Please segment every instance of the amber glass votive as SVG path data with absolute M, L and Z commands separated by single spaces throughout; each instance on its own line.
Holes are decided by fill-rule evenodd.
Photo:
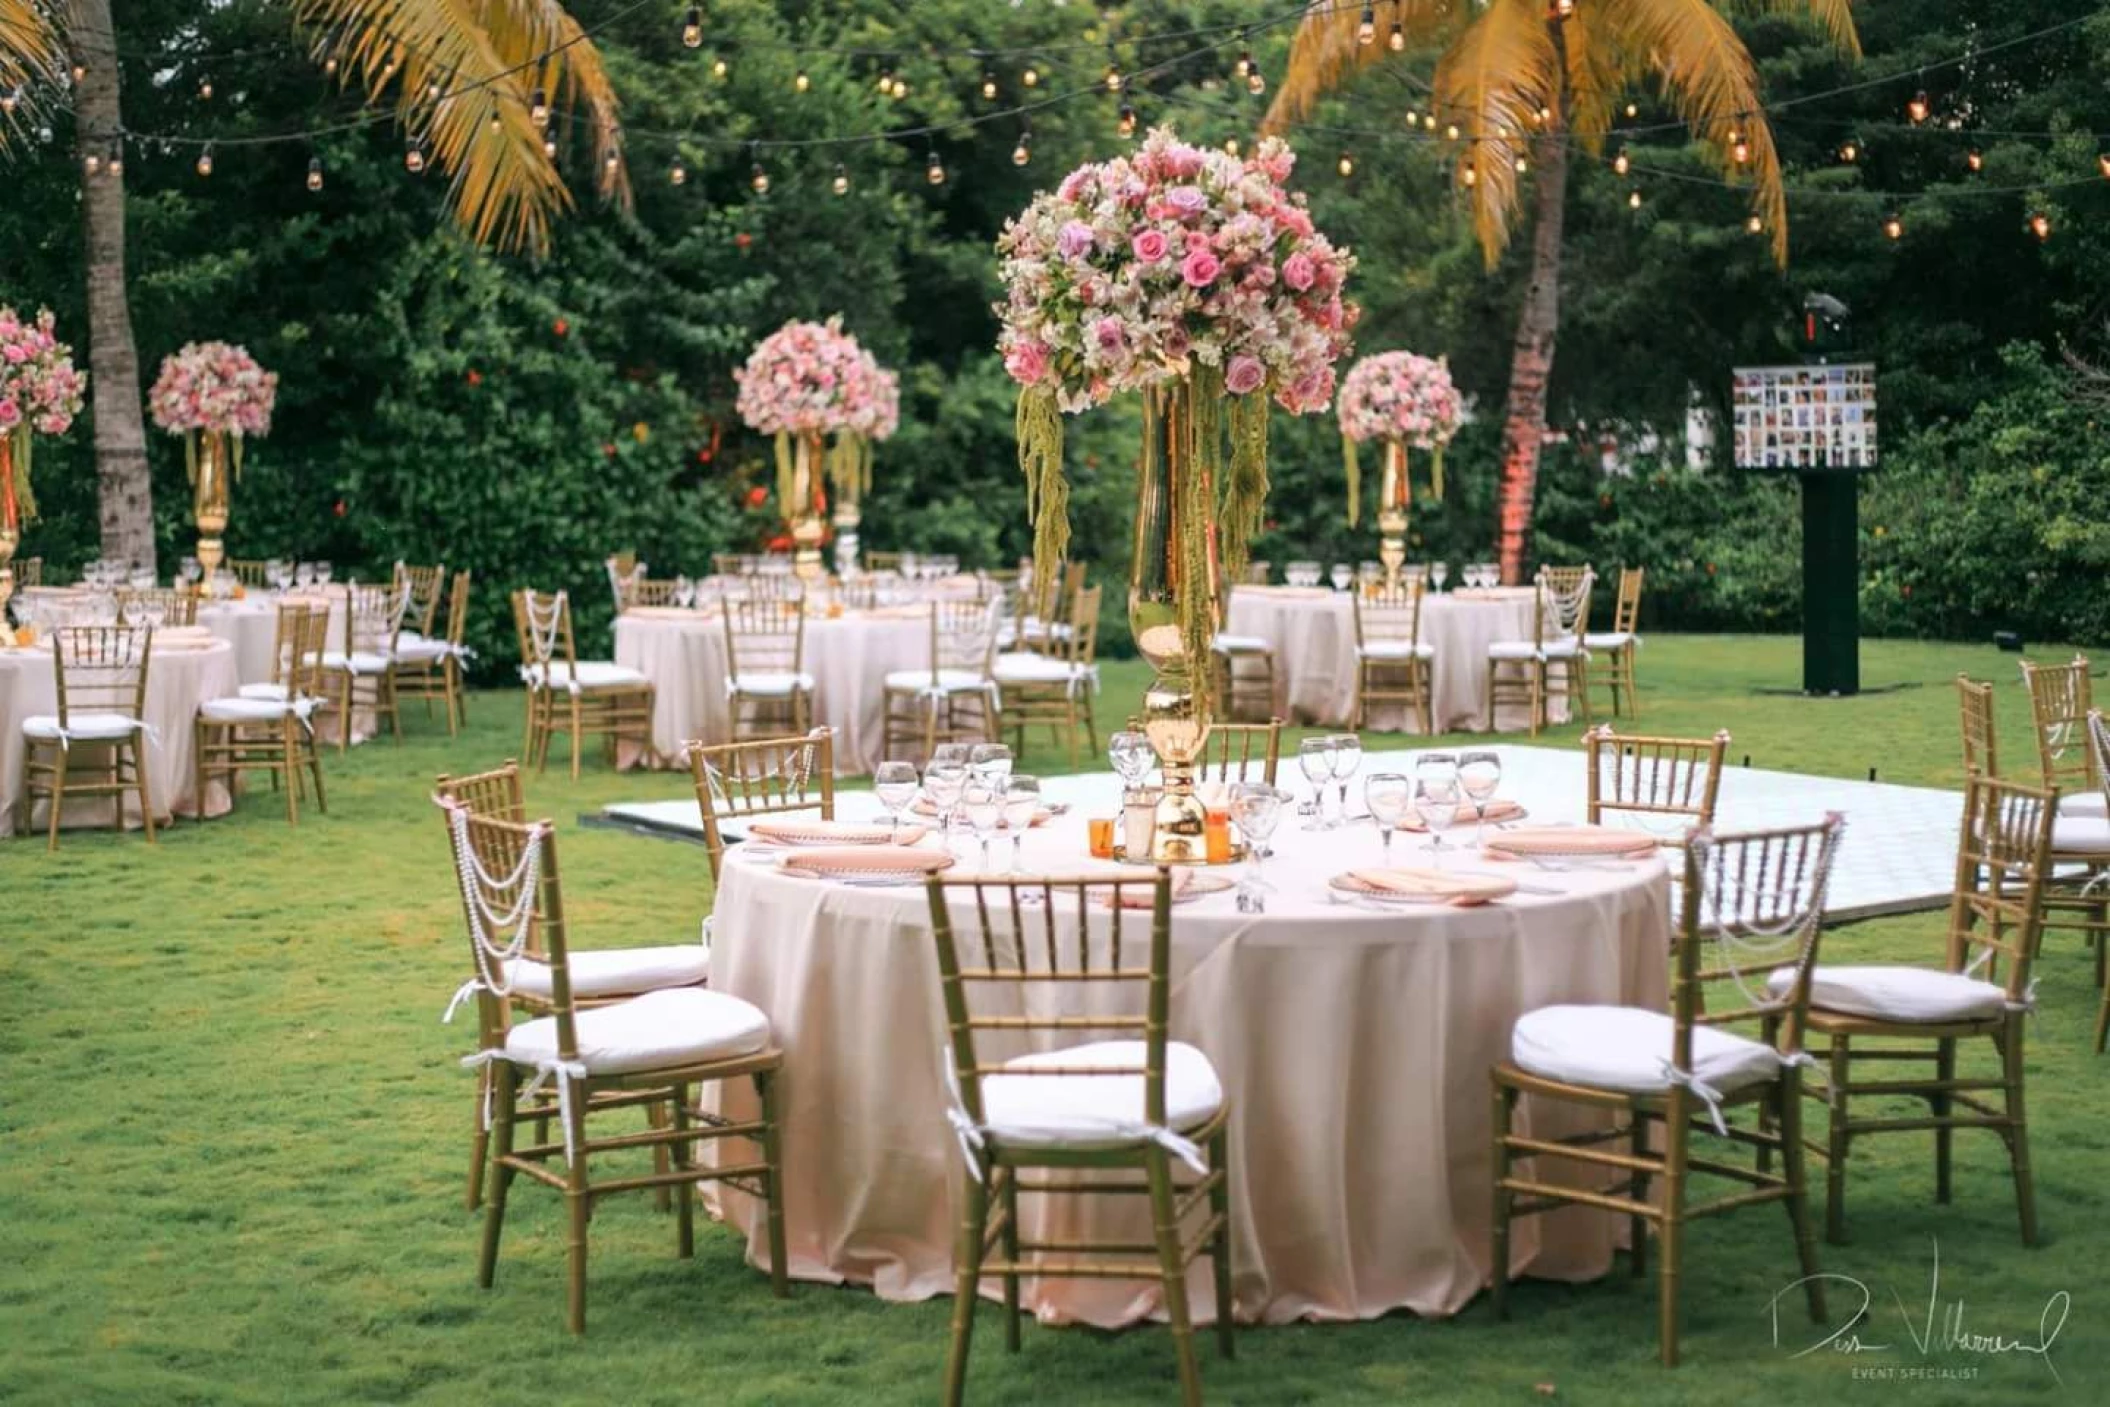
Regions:
M 1116 821 L 1114 817 L 1093 817 L 1088 820 L 1089 851 L 1094 858 L 1111 859 L 1114 853 L 1114 837 Z

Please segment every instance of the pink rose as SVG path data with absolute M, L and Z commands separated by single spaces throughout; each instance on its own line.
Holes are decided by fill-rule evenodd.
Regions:
M 1132 241 L 1132 251 L 1136 259 L 1144 263 L 1155 263 L 1164 259 L 1169 251 L 1169 243 L 1163 232 L 1153 229 L 1139 232 Z
M 11 429 L 21 422 L 21 412 L 15 400 L 11 398 L 0 398 L 0 429 Z
M 1221 272 L 1222 265 L 1217 256 L 1204 247 L 1189 252 L 1181 267 L 1182 278 L 1190 287 L 1201 288 L 1209 286 Z
M 1091 227 L 1082 221 L 1073 220 L 1066 223 L 1059 233 L 1057 242 L 1058 252 L 1065 259 L 1076 260 L 1089 253 L 1094 244 L 1094 233 Z
M 1299 292 L 1307 291 L 1316 279 L 1316 268 L 1312 259 L 1301 251 L 1291 255 L 1284 261 L 1281 272 L 1283 281 L 1292 289 Z
M 18 343 L 10 343 L 5 347 L 3 355 L 6 361 L 12 364 L 20 364 L 28 360 L 30 354 L 27 348 Z
M 1244 354 L 1232 358 L 1226 370 L 1225 385 L 1229 392 L 1236 395 L 1243 395 L 1258 389 L 1266 379 L 1265 365 L 1258 359 Z
M 1169 176 L 1174 179 L 1188 179 L 1200 173 L 1204 164 L 1204 155 L 1198 148 L 1184 144 L 1169 147 L 1164 154 L 1165 167 Z
M 1121 354 L 1125 349 L 1125 329 L 1119 317 L 1110 316 L 1099 319 L 1093 326 L 1094 341 L 1101 351 L 1111 356 Z
M 1005 366 L 1008 373 L 1021 384 L 1030 386 L 1039 382 L 1046 374 L 1048 367 L 1047 351 L 1044 345 L 1036 341 L 1028 341 L 1015 344 L 1006 355 Z
M 1182 217 L 1198 216 L 1207 209 L 1209 201 L 1207 196 L 1199 187 L 1184 185 L 1172 188 L 1165 193 L 1165 203 Z

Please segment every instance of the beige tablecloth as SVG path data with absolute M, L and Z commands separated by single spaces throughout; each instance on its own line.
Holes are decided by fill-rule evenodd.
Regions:
M 1345 727 L 1352 716 L 1356 685 L 1355 628 L 1351 597 L 1324 587 L 1238 587 L 1230 597 L 1227 632 L 1267 638 L 1276 650 L 1277 711 L 1292 721 Z M 1432 647 L 1432 716 L 1438 731 L 1487 728 L 1487 648 L 1497 641 L 1531 639 L 1534 594 L 1528 587 L 1425 595 L 1420 638 Z M 1419 731 L 1418 720 L 1396 705 L 1372 709 L 1368 727 L 1380 731 Z M 1496 717 L 1497 731 L 1521 731 L 1530 727 L 1527 707 L 1505 704 Z M 1555 722 L 1567 720 L 1566 702 L 1558 699 L 1549 707 Z
M 222 640 L 206 641 L 196 648 L 181 648 L 156 640 L 149 668 L 145 718 L 151 729 L 146 745 L 149 792 L 160 822 L 170 815 L 197 815 L 197 800 L 193 795 L 193 721 L 201 701 L 235 694 L 238 684 L 234 648 Z M 0 837 L 12 833 L 23 791 L 24 721 L 31 716 L 56 714 L 55 670 L 49 648 L 0 650 Z M 112 801 L 106 797 L 67 801 L 61 826 L 110 825 Z M 231 804 L 224 785 L 213 782 L 205 809 L 207 815 L 223 814 Z M 125 825 L 135 828 L 143 824 L 134 794 L 124 800 Z M 29 824 L 32 832 L 48 823 L 47 808 L 40 802 Z M 76 743 L 73 750 L 84 753 L 94 745 Z
M 891 671 L 930 667 L 929 609 L 912 606 L 807 619 L 802 669 L 815 680 L 814 724 L 834 727 L 836 768 L 840 774 L 869 774 L 883 758 L 884 678 Z M 676 765 L 683 743 L 694 738 L 714 743 L 732 740 L 726 689 L 727 657 L 723 625 L 716 611 L 643 608 L 623 614 L 615 623 L 615 662 L 643 672 L 656 685 L 652 740 L 660 765 Z M 619 760 L 623 766 L 640 765 L 645 759 L 633 751 Z
M 242 684 L 270 682 L 274 673 L 272 655 L 276 644 L 277 614 L 281 599 L 277 592 L 249 591 L 242 600 L 223 600 L 200 604 L 196 622 L 234 646 Z M 343 649 L 346 596 L 342 587 L 335 586 L 284 598 L 289 603 L 296 601 L 314 606 L 327 603 L 330 611 L 327 649 Z
M 1666 997 L 1667 870 L 1654 858 L 1618 871 L 1523 872 L 1530 883 L 1560 890 L 1477 909 L 1405 908 L 1380 912 L 1332 903 L 1323 884 L 1333 872 L 1377 860 L 1378 838 L 1369 826 L 1309 833 L 1293 815 L 1278 830 L 1268 876 L 1279 886 L 1265 915 L 1240 915 L 1226 892 L 1175 909 L 1171 1033 L 1207 1053 L 1228 1092 L 1236 1316 L 1245 1321 L 1370 1318 L 1403 1307 L 1428 1316 L 1455 1313 L 1486 1284 L 1490 1270 L 1490 1065 L 1507 1055 L 1509 1026 L 1520 1013 L 1555 1002 L 1661 1004 Z M 735 847 L 718 892 L 711 985 L 760 1005 L 787 1055 L 780 1087 L 791 1274 L 810 1280 L 870 1283 L 883 1298 L 913 1300 L 951 1291 L 953 1216 L 967 1174 L 945 1114 L 943 1005 L 922 889 L 850 888 L 787 876 Z M 1607 1270 L 1624 1219 L 1566 1210 L 1517 1223 L 1512 1239 L 1513 1271 L 1585 1279 Z M 1159 1292 L 1145 1283 L 1050 1281 L 1029 1286 L 1029 1301 L 1041 1316 L 1115 1327 L 1158 1312 Z M 1050 795 L 1080 803 L 1026 842 L 1026 869 L 1069 874 L 1100 866 L 1086 857 L 1085 817 L 1106 808 L 1114 778 L 1049 779 Z M 1066 1199 L 1026 1198 L 1028 1234 L 1149 1236 L 1141 1199 Z M 766 1227 L 753 1199 L 727 1190 L 723 1204 L 758 1265 L 767 1261 Z M 1526 1105 L 1525 1119 L 1540 1137 L 1578 1130 L 1578 1114 Z M 1189 1289 L 1197 1318 L 1216 1312 L 1207 1263 L 1196 1264 Z M 727 1089 L 722 1112 L 750 1113 L 751 1093 Z M 1451 863 L 1483 871 L 1506 867 L 1458 856 Z M 1534 815 L 1553 819 L 1558 808 L 1534 802 Z

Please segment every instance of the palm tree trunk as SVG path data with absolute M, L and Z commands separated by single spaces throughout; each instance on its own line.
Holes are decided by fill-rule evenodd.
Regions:
M 1498 488 L 1498 555 L 1503 583 L 1521 583 L 1530 537 L 1536 481 L 1546 423 L 1547 394 L 1559 324 L 1559 303 L 1568 161 L 1565 133 L 1555 130 L 1535 145 L 1534 230 L 1531 273 L 1514 341 L 1504 437 L 1504 452 Z
M 92 408 L 99 485 L 101 550 L 104 557 L 155 566 L 151 478 L 145 445 L 138 357 L 129 311 L 125 263 L 125 195 L 122 174 L 111 174 L 106 163 L 98 175 L 82 177 Z M 91 153 L 107 160 L 122 133 L 118 59 L 109 0 L 75 0 L 70 30 L 71 52 L 84 69 L 75 90 L 81 162 Z

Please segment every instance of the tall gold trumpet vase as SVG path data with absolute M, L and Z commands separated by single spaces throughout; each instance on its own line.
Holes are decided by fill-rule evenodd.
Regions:
M 1377 520 L 1380 536 L 1379 559 L 1384 569 L 1387 588 L 1397 588 L 1406 558 L 1411 489 L 1405 446 L 1396 438 L 1386 439 Z
M 783 505 L 787 520 L 787 531 L 794 545 L 794 570 L 799 577 L 809 581 L 818 579 L 826 574 L 820 547 L 827 533 L 823 510 L 822 476 L 824 464 L 822 438 L 817 434 L 799 435 L 794 442 L 789 490 Z
M 12 562 L 18 548 L 23 517 L 21 496 L 16 475 L 26 472 L 26 465 L 18 466 L 16 459 L 16 436 L 13 432 L 0 435 L 0 629 L 5 629 L 7 605 L 14 592 L 15 584 Z
M 1217 618 L 1213 532 L 1209 538 L 1206 569 L 1196 571 L 1192 544 L 1183 541 L 1182 530 L 1208 532 L 1213 495 L 1206 470 L 1190 453 L 1192 386 L 1184 382 L 1146 392 L 1145 426 L 1128 608 L 1135 644 L 1155 673 L 1143 699 L 1144 732 L 1161 762 L 1164 785 L 1157 807 L 1150 859 L 1157 863 L 1206 863 L 1206 809 L 1195 793 L 1194 771 L 1212 724 L 1204 676 L 1208 659 L 1196 656 L 1182 627 L 1183 607 L 1196 592 L 1207 601 L 1209 619 Z
M 190 448 L 189 463 L 193 493 L 193 516 L 199 535 L 196 554 L 201 570 L 201 589 L 209 589 L 225 555 L 223 536 L 230 518 L 232 466 L 227 432 L 214 430 L 197 430 Z
M 855 575 L 859 567 L 861 511 L 854 476 L 846 476 L 836 484 L 832 522 L 835 530 L 834 561 L 837 575 L 845 578 Z

